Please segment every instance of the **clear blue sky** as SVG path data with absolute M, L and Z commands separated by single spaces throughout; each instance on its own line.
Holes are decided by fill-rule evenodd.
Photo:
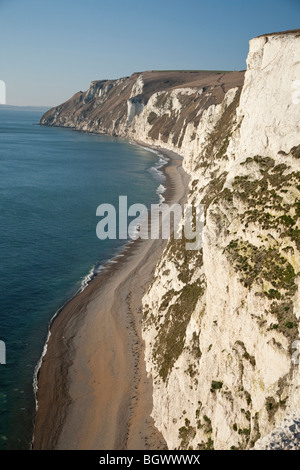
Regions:
M 263 33 L 300 28 L 300 0 L 110 0 L 0 0 L 0 80 L 6 81 L 8 105 L 56 105 L 66 100 L 79 90 L 86 90 L 92 80 L 126 76 L 138 71 L 161 69 L 201 69 L 240 70 L 244 69 L 250 39 Z

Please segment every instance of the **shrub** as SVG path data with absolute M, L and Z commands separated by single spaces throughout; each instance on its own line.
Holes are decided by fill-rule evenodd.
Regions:
M 211 388 L 211 392 L 214 392 L 216 390 L 220 390 L 222 388 L 223 384 L 223 382 L 217 381 L 212 381 Z

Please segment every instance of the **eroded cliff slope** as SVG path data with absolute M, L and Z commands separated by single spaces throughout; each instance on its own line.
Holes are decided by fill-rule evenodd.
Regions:
M 153 418 L 170 448 L 218 449 L 249 448 L 279 425 L 288 412 L 300 417 L 300 381 L 299 366 L 292 361 L 294 341 L 299 338 L 300 202 L 300 101 L 295 94 L 295 85 L 300 76 L 300 33 L 295 31 L 262 36 L 251 41 L 245 77 L 243 73 L 175 72 L 147 72 L 115 81 L 93 82 L 87 92 L 79 93 L 66 103 L 49 111 L 42 117 L 41 124 L 65 126 L 91 132 L 104 132 L 171 149 L 182 155 L 184 168 L 191 175 L 188 202 L 205 207 L 205 224 L 203 234 L 203 249 L 194 251 L 186 250 L 184 240 L 171 239 L 156 269 L 153 281 L 143 300 L 143 334 L 146 346 L 146 366 L 153 379 Z
M 111 80 L 93 81 L 86 92 L 79 92 L 66 102 L 61 105 L 51 109 L 42 117 L 40 123 L 46 125 L 70 127 L 83 131 L 116 135 L 143 139 L 152 142 L 160 141 L 164 144 L 169 144 L 176 148 L 181 147 L 182 139 L 189 123 L 198 124 L 203 110 L 222 101 L 226 92 L 234 86 L 241 86 L 243 82 L 244 72 L 224 72 L 193 71 L 165 71 L 157 72 L 149 71 L 132 75 L 118 80 Z

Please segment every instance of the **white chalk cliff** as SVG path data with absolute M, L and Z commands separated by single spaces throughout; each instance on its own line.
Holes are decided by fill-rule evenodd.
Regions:
M 87 92 L 79 93 L 66 103 L 49 111 L 41 120 L 42 124 L 74 127 L 80 130 L 110 133 L 174 151 L 182 155 L 184 168 L 190 176 L 188 203 L 205 206 L 205 221 L 202 250 L 186 251 L 184 240 L 171 239 L 157 265 L 153 281 L 143 300 L 143 335 L 146 346 L 145 358 L 147 370 L 153 379 L 153 417 L 169 448 L 200 449 L 262 448 L 272 441 L 272 429 L 279 429 L 286 415 L 300 418 L 300 373 L 294 341 L 299 340 L 300 286 L 300 105 L 295 84 L 300 77 L 300 32 L 294 31 L 262 36 L 251 41 L 245 76 L 241 73 L 190 76 L 180 81 L 177 76 L 153 83 L 150 71 L 115 81 L 93 82 Z

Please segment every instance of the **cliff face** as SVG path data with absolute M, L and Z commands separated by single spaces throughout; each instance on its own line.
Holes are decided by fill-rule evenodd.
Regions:
M 293 82 L 299 73 L 300 38 L 290 34 L 263 37 L 251 40 L 244 85 L 238 108 L 234 109 L 238 93 L 233 89 L 228 92 L 222 104 L 208 109 L 204 114 L 196 132 L 200 145 L 186 154 L 185 168 L 192 175 L 189 201 L 205 204 L 206 214 L 202 252 L 186 252 L 179 242 L 171 241 L 155 273 L 155 279 L 144 300 L 144 334 L 147 344 L 146 362 L 154 380 L 154 416 L 170 447 L 216 448 L 223 449 L 252 447 L 259 438 L 268 434 L 283 418 L 287 411 L 299 412 L 299 367 L 292 362 L 293 341 L 299 338 L 299 219 L 299 148 L 299 129 L 300 107 L 292 101 Z
M 300 230 L 298 217 L 300 213 L 300 106 L 293 93 L 295 82 L 300 75 L 300 36 L 298 31 L 264 36 L 251 40 L 245 77 L 241 72 L 229 73 L 147 72 L 115 81 L 93 82 L 86 93 L 79 93 L 66 103 L 47 112 L 41 120 L 41 124 L 70 126 L 86 131 L 111 133 L 173 150 L 183 155 L 184 168 L 191 175 L 188 202 L 205 206 L 205 221 L 202 250 L 187 251 L 183 240 L 171 239 L 156 269 L 153 281 L 143 300 L 143 334 L 146 345 L 146 366 L 153 379 L 153 418 L 171 448 L 249 448 L 279 425 L 286 414 L 300 415 L 300 381 L 299 366 L 293 363 L 293 342 L 299 338 L 300 300 L 299 296 Z
M 191 122 L 194 128 L 199 122 L 203 111 L 212 105 L 222 102 L 225 94 L 230 88 L 243 85 L 244 72 L 223 73 L 219 72 L 171 72 L 147 72 L 139 73 L 117 80 L 111 80 L 93 81 L 86 92 L 79 92 L 65 103 L 49 110 L 42 118 L 40 123 L 46 125 L 72 127 L 82 131 L 101 133 L 106 133 L 119 136 L 137 138 L 153 143 L 158 143 L 176 149 L 180 148 L 187 128 Z

